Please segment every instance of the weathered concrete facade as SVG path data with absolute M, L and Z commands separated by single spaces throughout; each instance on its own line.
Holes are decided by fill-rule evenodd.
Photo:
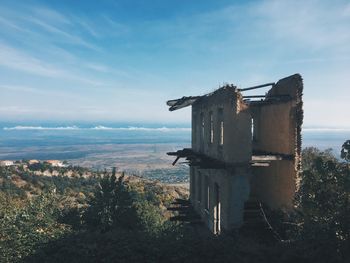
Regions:
M 260 96 L 244 96 L 244 91 L 257 88 L 239 89 L 232 85 L 227 85 L 207 95 L 195 97 L 184 97 L 177 100 L 167 101 L 171 111 L 187 106 L 192 105 L 192 148 L 172 153 L 179 158 L 186 157 L 191 167 L 190 172 L 190 199 L 193 206 L 207 226 L 215 233 L 238 228 L 244 223 L 243 215 L 245 203 L 250 200 L 257 200 L 273 208 L 290 209 L 297 186 L 300 164 L 302 112 L 302 93 L 303 85 L 301 76 L 297 74 L 280 80 L 276 83 L 269 83 L 272 87 L 267 94 Z

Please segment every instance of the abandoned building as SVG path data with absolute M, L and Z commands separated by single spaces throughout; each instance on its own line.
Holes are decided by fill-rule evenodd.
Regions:
M 303 84 L 302 78 L 298 73 L 278 81 L 249 88 L 240 89 L 232 85 L 226 85 L 211 93 L 201 96 L 184 97 L 166 102 L 171 112 L 192 105 L 192 149 L 187 148 L 167 154 L 176 156 L 175 164 L 179 158 L 185 158 L 190 166 L 190 202 L 204 224 L 215 234 L 239 228 L 245 223 L 245 207 L 250 202 L 259 202 L 273 209 L 280 208 L 288 211 L 292 208 L 294 195 L 298 185 L 299 173 L 301 169 L 301 129 L 303 118 L 302 100 Z M 272 87 L 266 94 L 245 96 L 245 91 L 268 87 Z

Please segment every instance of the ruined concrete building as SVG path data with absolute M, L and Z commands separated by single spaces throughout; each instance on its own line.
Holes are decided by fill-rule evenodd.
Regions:
M 298 183 L 298 177 L 301 167 L 301 127 L 303 119 L 302 100 L 303 83 L 300 75 L 296 74 L 280 80 L 276 83 L 270 83 L 249 88 L 240 89 L 232 85 L 226 85 L 211 93 L 202 96 L 184 97 L 166 102 L 172 112 L 192 104 L 192 148 L 167 154 L 177 156 L 174 165 L 179 158 L 186 158 L 190 166 L 190 202 L 203 221 L 213 233 L 217 234 L 221 232 L 239 228 L 244 224 L 245 205 L 249 202 L 260 202 L 273 209 L 279 208 L 287 210 L 292 208 L 292 202 Z M 245 91 L 269 86 L 273 87 L 264 95 L 244 96 Z

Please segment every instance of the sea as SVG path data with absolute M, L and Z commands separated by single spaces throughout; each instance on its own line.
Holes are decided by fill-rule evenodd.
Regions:
M 153 171 L 161 171 L 162 176 L 173 169 L 171 157 L 167 156 L 167 152 L 189 147 L 191 143 L 191 129 L 189 125 L 163 124 L 117 123 L 9 123 L 2 122 L 0 126 L 0 160 L 14 160 L 31 159 L 46 160 L 50 159 L 65 160 L 75 165 L 80 165 L 92 168 L 101 169 L 118 166 L 122 169 L 141 174 L 149 174 Z M 321 150 L 331 148 L 334 154 L 339 158 L 342 144 L 350 138 L 350 129 L 322 128 L 310 128 L 304 127 L 302 133 L 302 147 L 315 147 Z M 187 176 L 187 169 L 180 169 L 177 173 L 178 177 Z
M 31 153 L 29 148 L 37 148 L 69 146 L 108 145 L 152 144 L 186 144 L 190 145 L 191 131 L 189 127 L 165 125 L 113 124 L 76 124 L 72 125 L 58 124 L 30 125 L 10 125 L 7 123 L 0 123 L 0 158 L 17 159 L 25 158 L 26 159 L 40 159 L 46 152 L 36 153 Z M 50 156 L 51 159 L 61 159 L 65 157 L 56 152 L 57 155 Z

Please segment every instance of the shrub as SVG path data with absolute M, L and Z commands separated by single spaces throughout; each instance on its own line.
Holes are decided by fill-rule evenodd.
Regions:
M 39 196 L 30 201 L 24 201 L 18 198 L 14 198 L 5 194 L 0 193 L 0 262 L 15 262 L 20 261 L 23 257 L 36 252 L 45 244 L 53 240 L 60 238 L 70 231 L 70 227 L 66 225 L 57 223 L 57 220 L 59 213 L 56 196 L 49 193 Z
M 328 152 L 323 152 L 306 149 L 307 154 L 311 152 L 312 156 L 308 162 L 305 170 L 303 171 L 300 188 L 296 196 L 296 200 L 299 216 L 299 221 L 302 226 L 300 233 L 300 238 L 319 245 L 319 247 L 325 246 L 329 250 L 336 251 L 340 251 L 343 256 L 346 254 L 345 246 L 350 244 L 350 169 L 347 164 L 337 161 L 335 157 Z
M 350 140 L 347 140 L 342 146 L 341 154 L 341 158 L 342 158 L 347 161 L 350 162 Z
M 111 176 L 106 174 L 100 181 L 96 190 L 93 198 L 89 200 L 89 206 L 84 215 L 84 219 L 87 225 L 94 228 L 98 227 L 104 231 L 116 226 L 130 228 L 137 226 L 136 219 L 137 217 L 131 194 L 128 190 L 124 180 L 124 175 L 122 175 L 116 180 L 115 170 Z

